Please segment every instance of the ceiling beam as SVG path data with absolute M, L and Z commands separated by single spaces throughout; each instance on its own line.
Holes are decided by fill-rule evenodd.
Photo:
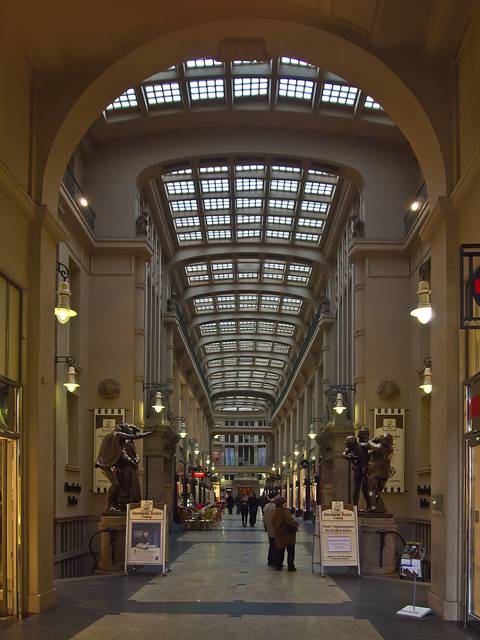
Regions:
M 212 283 L 205 285 L 187 287 L 182 295 L 177 297 L 176 301 L 179 305 L 183 304 L 188 300 L 197 296 L 214 295 L 225 293 L 234 293 L 241 292 L 266 294 L 283 295 L 300 298 L 307 300 L 313 304 L 319 303 L 318 297 L 313 294 L 311 290 L 304 286 L 280 284 L 268 283 L 237 283 L 223 284 Z

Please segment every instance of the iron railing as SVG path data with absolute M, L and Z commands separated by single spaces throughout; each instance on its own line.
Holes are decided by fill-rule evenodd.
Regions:
M 86 198 L 72 171 L 67 166 L 62 182 L 65 189 L 71 197 L 84 220 L 92 232 L 93 232 L 95 225 L 95 219 L 96 217 L 94 211 L 90 205 L 84 206 L 80 204 L 81 199 Z
M 283 401 L 303 359 L 304 356 L 309 347 L 312 340 L 318 328 L 320 322 L 322 311 L 322 307 L 319 307 L 312 320 L 310 326 L 299 351 L 281 392 L 272 407 L 272 414 L 274 414 Z

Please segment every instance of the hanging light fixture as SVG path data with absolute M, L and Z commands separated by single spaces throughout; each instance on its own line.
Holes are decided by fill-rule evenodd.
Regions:
M 211 469 L 212 472 L 216 471 L 215 470 L 215 466 L 216 465 L 212 464 Z
M 199 446 L 198 442 L 195 442 L 193 451 L 195 455 L 198 455 L 200 452 Z
M 206 460 L 206 464 L 209 465 L 211 461 L 209 456 L 207 456 Z
M 155 395 L 155 399 L 153 404 L 152 407 L 157 414 L 161 413 L 161 412 L 165 407 L 163 403 L 162 395 L 160 391 L 157 391 Z
M 182 421 L 180 427 L 179 434 L 180 438 L 184 439 L 188 434 L 187 429 L 186 431 L 186 426 L 184 421 Z
M 68 267 L 61 262 L 57 262 L 57 271 L 63 279 L 58 285 L 56 306 L 54 312 L 57 319 L 61 324 L 65 324 L 69 322 L 70 318 L 77 316 L 77 312 L 70 307 L 70 298 L 71 294 L 70 285 L 68 280 L 69 272 Z
M 339 391 L 336 396 L 336 400 L 333 409 L 338 415 L 341 415 L 346 409 L 345 405 L 343 403 L 343 394 Z
M 83 208 L 87 208 L 89 205 L 89 203 L 87 199 L 84 195 L 80 195 L 78 198 L 78 204 Z
M 75 392 L 80 386 L 76 379 L 76 370 L 74 366 L 70 365 L 67 370 L 67 380 L 64 385 L 70 393 Z
M 427 366 L 424 370 L 423 373 L 423 380 L 422 384 L 419 385 L 419 388 L 424 391 L 425 394 L 430 394 L 432 391 L 432 373 L 431 368 Z
M 309 433 L 308 431 L 308 436 L 312 441 L 316 438 L 317 434 L 314 428 L 314 424 L 312 423 L 311 423 Z
M 293 455 L 298 456 L 299 456 L 300 452 L 299 450 L 299 446 L 298 442 L 296 442 L 294 448 Z
M 426 280 L 421 280 L 418 284 L 417 292 L 418 298 L 418 302 L 417 307 L 410 312 L 410 315 L 416 318 L 423 325 L 431 321 L 432 314 L 432 310 L 430 296 L 431 291 L 429 282 Z
M 416 199 L 412 201 L 409 207 L 411 212 L 417 213 L 422 207 L 424 203 L 423 199 L 421 198 L 416 198 Z
M 271 469 L 273 470 L 271 471 L 276 471 L 276 467 L 275 464 L 273 464 Z
M 287 464 L 287 460 L 285 454 L 282 458 L 282 459 L 281 463 L 284 468 Z

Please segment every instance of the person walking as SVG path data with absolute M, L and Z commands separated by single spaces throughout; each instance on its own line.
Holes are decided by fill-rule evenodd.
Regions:
M 267 533 L 269 542 L 267 565 L 273 567 L 275 566 L 275 533 L 272 521 L 276 508 L 274 500 L 276 494 L 271 492 L 269 502 L 263 507 L 263 518 L 265 529 Z
M 296 535 L 298 524 L 290 513 L 288 509 L 284 507 L 286 500 L 283 496 L 279 495 L 274 498 L 275 510 L 272 516 L 272 524 L 274 532 L 275 542 L 275 570 L 281 571 L 283 565 L 285 550 L 287 550 L 287 561 L 288 571 L 297 571 L 294 564 Z
M 256 522 L 258 507 L 258 503 L 257 498 L 255 492 L 252 492 L 248 498 L 249 521 L 250 527 L 254 527 Z
M 241 513 L 241 509 L 242 497 L 240 493 L 238 493 L 235 500 L 237 511 L 236 510 L 237 515 Z
M 242 519 L 242 526 L 246 528 L 248 520 L 249 512 L 249 506 L 246 497 L 243 497 L 240 502 L 240 503 L 239 507 Z
M 233 507 L 235 502 L 233 496 L 229 493 L 226 499 L 226 503 L 229 515 L 230 513 L 231 515 L 233 511 Z

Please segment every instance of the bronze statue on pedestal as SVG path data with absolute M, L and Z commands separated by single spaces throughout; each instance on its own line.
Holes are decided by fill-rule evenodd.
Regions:
M 360 427 L 358 434 L 358 439 L 354 436 L 347 436 L 345 443 L 346 447 L 342 455 L 352 465 L 354 474 L 354 490 L 353 503 L 358 507 L 361 492 L 368 506 L 367 468 L 369 456 L 368 443 L 370 435 L 368 427 Z
M 107 508 L 106 513 L 114 513 L 125 512 L 127 504 L 141 501 L 141 492 L 138 473 L 139 460 L 133 440 L 142 439 L 153 432 L 143 432 L 135 425 L 123 423 L 116 425 L 115 430 L 105 436 L 102 442 L 95 466 L 101 468 L 111 484 L 107 496 Z

